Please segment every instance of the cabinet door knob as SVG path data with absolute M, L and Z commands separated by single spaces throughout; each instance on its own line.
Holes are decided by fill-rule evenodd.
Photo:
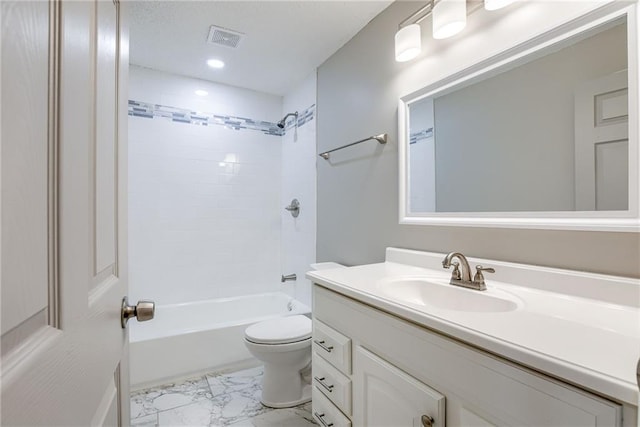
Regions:
M 421 419 L 422 425 L 424 427 L 433 427 L 434 419 L 431 417 L 427 415 L 422 415 Z

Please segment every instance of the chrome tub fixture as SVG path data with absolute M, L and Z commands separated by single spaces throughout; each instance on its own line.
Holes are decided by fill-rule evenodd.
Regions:
M 287 281 L 296 281 L 297 279 L 297 277 L 295 273 L 292 274 L 284 275 L 281 276 L 281 283 L 283 283 Z

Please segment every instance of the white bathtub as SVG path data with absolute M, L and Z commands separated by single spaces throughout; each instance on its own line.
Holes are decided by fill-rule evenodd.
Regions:
M 240 364 L 253 359 L 244 344 L 244 331 L 248 325 L 267 319 L 282 316 L 311 313 L 309 307 L 283 293 L 266 293 L 246 296 L 167 305 L 156 305 L 155 318 L 149 322 L 139 323 L 130 320 L 130 378 L 133 387 L 160 383 L 164 380 L 196 373 Z

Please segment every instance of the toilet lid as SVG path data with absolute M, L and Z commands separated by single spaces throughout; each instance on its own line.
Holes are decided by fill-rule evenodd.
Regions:
M 249 341 L 260 344 L 281 344 L 297 342 L 310 338 L 312 331 L 312 324 L 310 319 L 303 315 L 294 315 L 268 320 L 251 325 L 245 331 L 245 338 Z

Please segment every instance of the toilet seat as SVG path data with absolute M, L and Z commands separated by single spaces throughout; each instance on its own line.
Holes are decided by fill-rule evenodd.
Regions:
M 245 331 L 245 339 L 250 342 L 258 344 L 276 345 L 279 344 L 287 344 L 306 340 L 311 338 L 312 328 L 312 324 L 310 319 L 303 315 L 294 315 L 263 321 L 250 326 Z

